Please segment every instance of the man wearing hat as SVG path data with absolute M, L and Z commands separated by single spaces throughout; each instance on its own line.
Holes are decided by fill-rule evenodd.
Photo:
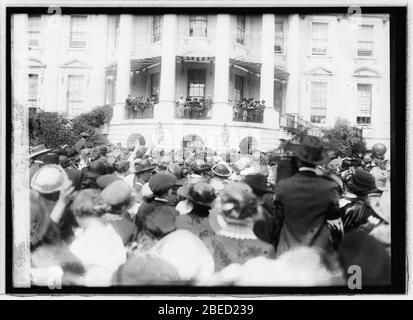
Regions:
M 83 132 L 80 134 L 81 138 L 81 139 L 74 144 L 73 149 L 75 149 L 79 154 L 81 150 L 88 147 L 88 144 L 86 138 L 91 136 L 87 132 Z
M 340 211 L 338 201 L 338 195 L 337 184 L 332 180 L 324 178 L 316 174 L 316 166 L 328 162 L 329 158 L 325 151 L 322 143 L 320 139 L 314 136 L 305 136 L 302 140 L 301 144 L 291 146 L 296 157 L 298 172 L 293 176 L 280 181 L 276 193 L 276 216 L 283 220 L 277 251 L 277 256 L 288 250 L 299 246 L 320 247 L 328 252 L 335 250 L 327 220 L 336 220 L 340 218 Z
M 176 184 L 177 178 L 173 175 L 169 173 L 161 173 L 153 175 L 149 181 L 149 187 L 152 192 L 153 196 L 153 200 L 149 202 L 145 202 L 140 206 L 137 214 L 135 224 L 141 229 L 148 217 L 160 211 L 163 215 L 167 215 L 173 218 L 174 222 L 176 216 L 178 214 L 173 205 L 168 201 L 169 195 L 174 185 Z
M 30 153 L 29 157 L 30 161 L 29 176 L 31 181 L 32 178 L 35 172 L 39 170 L 42 165 L 44 164 L 43 160 L 44 156 L 52 149 L 46 148 L 44 144 L 40 145 L 34 146 L 30 148 Z

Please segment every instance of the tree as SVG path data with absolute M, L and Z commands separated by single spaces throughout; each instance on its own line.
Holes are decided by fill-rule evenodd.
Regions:
M 349 157 L 353 156 L 359 153 L 366 153 L 366 144 L 364 139 L 362 136 L 362 130 L 354 126 L 351 126 L 347 120 L 342 119 L 338 119 L 335 124 L 334 128 L 323 129 L 323 140 L 325 144 L 327 151 L 331 151 L 335 152 L 337 156 L 344 157 L 348 156 Z

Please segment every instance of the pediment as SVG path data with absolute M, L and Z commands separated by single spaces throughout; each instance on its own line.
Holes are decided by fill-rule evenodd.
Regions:
M 91 68 L 91 66 L 87 64 L 80 61 L 81 60 L 73 59 L 75 60 L 71 60 L 61 65 L 61 68 L 75 68 L 79 69 Z
M 312 69 L 311 69 L 306 72 L 307 75 L 324 76 L 333 76 L 334 74 L 332 71 L 325 67 L 317 67 Z
M 353 74 L 354 77 L 381 77 L 381 75 L 377 72 L 375 70 L 368 68 L 357 68 Z
M 28 62 L 28 66 L 31 68 L 44 68 L 47 66 L 41 62 L 41 60 L 34 58 L 29 58 Z

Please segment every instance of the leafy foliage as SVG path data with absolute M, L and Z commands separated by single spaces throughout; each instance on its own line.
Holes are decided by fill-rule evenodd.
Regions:
M 323 140 L 325 143 L 327 151 L 334 151 L 338 156 L 343 157 L 350 157 L 355 155 L 359 153 L 366 153 L 366 144 L 362 136 L 362 131 L 356 127 L 350 125 L 348 121 L 342 119 L 338 119 L 334 127 L 327 129 L 323 129 Z
M 76 143 L 80 138 L 80 132 L 86 132 L 90 134 L 88 141 L 94 146 L 107 143 L 106 137 L 100 133 L 100 129 L 104 124 L 109 123 L 113 115 L 113 110 L 111 106 L 99 106 L 88 112 L 80 114 L 72 119 L 70 119 L 64 114 L 56 112 L 49 112 L 41 110 L 37 112 L 30 113 L 29 118 L 29 142 L 31 146 L 40 144 L 44 144 L 50 148 L 56 148 L 61 145 L 65 144 L 72 145 Z

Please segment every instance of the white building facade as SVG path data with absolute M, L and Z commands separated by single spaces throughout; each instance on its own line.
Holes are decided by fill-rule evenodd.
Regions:
M 50 111 L 65 112 L 72 116 L 101 105 L 110 104 L 114 106 L 114 115 L 107 132 L 110 142 L 131 145 L 135 139 L 152 146 L 161 145 L 168 149 L 181 150 L 187 146 L 208 147 L 220 152 L 235 149 L 245 153 L 255 149 L 266 151 L 276 148 L 280 138 L 287 139 L 291 137 L 290 128 L 302 124 L 311 127 L 314 133 L 318 127 L 332 127 L 339 117 L 361 128 L 369 148 L 376 142 L 383 142 L 390 149 L 390 76 L 389 23 L 387 15 L 364 15 L 360 18 L 349 18 L 343 15 L 279 15 L 269 14 L 240 16 L 227 14 L 197 15 L 121 15 L 22 15 L 12 23 L 16 36 L 26 30 L 28 46 L 26 50 L 13 51 L 13 59 L 27 61 L 27 66 L 13 63 L 13 74 L 25 72 L 28 77 L 15 77 L 28 92 L 23 96 L 27 106 Z M 244 112 L 238 107 L 243 99 L 251 99 L 260 111 L 253 109 Z M 125 102 L 128 96 L 144 102 L 133 105 Z

